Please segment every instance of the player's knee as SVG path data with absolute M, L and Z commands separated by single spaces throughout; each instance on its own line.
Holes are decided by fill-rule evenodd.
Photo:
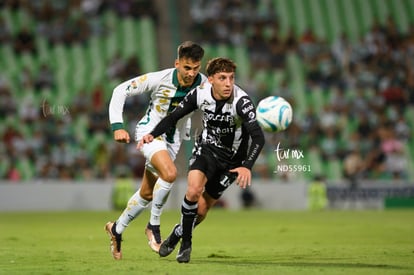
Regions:
M 203 191 L 203 187 L 189 185 L 187 189 L 186 196 L 190 201 L 198 201 L 201 196 L 201 195 Z
M 174 183 L 177 177 L 177 171 L 176 167 L 170 167 L 166 169 L 164 170 L 166 171 L 161 171 L 159 176 L 165 181 L 167 182 Z

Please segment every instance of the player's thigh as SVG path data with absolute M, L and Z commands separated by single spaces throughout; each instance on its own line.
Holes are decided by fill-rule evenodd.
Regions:
M 177 155 L 180 148 L 182 140 L 177 132 L 174 136 L 173 141 L 168 142 L 164 135 L 158 137 L 151 142 L 147 143 L 142 146 L 141 151 L 148 162 L 152 159 L 153 155 L 159 151 L 166 150 L 170 156 L 171 160 L 174 161 Z M 135 138 L 138 142 L 143 136 L 151 131 L 155 125 L 141 125 L 136 128 L 136 136 Z
M 176 176 L 177 172 L 174 162 L 176 156 L 180 145 L 179 143 L 167 143 L 161 139 L 156 139 L 151 142 L 142 146 L 141 151 L 146 159 L 146 169 L 150 171 L 154 174 L 160 177 L 167 182 L 171 182 L 175 181 Z
M 156 170 L 158 172 L 158 176 L 162 178 L 164 180 L 168 182 L 172 182 L 175 181 L 177 174 L 177 170 L 175 165 L 167 150 L 162 150 L 153 154 L 153 155 L 150 161 L 152 165 Z

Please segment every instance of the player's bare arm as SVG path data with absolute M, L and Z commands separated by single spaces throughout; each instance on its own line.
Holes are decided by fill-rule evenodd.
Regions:
M 149 143 L 153 141 L 154 140 L 154 136 L 151 134 L 146 134 L 148 135 L 144 135 L 141 140 L 138 141 L 140 142 L 138 142 L 136 147 L 139 151 L 142 148 L 145 143 Z
M 130 137 L 127 131 L 123 129 L 119 129 L 114 131 L 114 140 L 118 142 L 125 143 L 129 143 L 130 141 Z
M 251 170 L 245 167 L 241 166 L 242 167 L 239 167 L 229 170 L 229 172 L 236 173 L 238 174 L 236 181 L 237 185 L 238 185 L 242 188 L 245 189 L 246 187 L 251 185 Z

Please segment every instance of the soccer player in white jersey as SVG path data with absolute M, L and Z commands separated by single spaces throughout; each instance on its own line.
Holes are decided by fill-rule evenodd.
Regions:
M 251 169 L 265 143 L 263 132 L 256 119 L 255 107 L 247 93 L 235 84 L 235 77 L 236 65 L 232 60 L 225 58 L 216 58 L 209 61 L 206 69 L 209 81 L 204 83 L 189 93 L 174 111 L 167 116 L 148 134 L 143 136 L 137 147 L 150 143 L 172 126 L 176 125 L 178 120 L 197 109 L 202 110 L 203 129 L 196 141 L 189 167 L 187 190 L 181 208 L 181 223 L 175 226 L 169 237 L 163 242 L 159 251 L 160 256 L 165 257 L 171 253 L 182 237 L 182 242 L 176 258 L 178 262 L 189 263 L 192 247 L 192 234 L 194 226 L 204 219 L 208 211 L 217 201 L 232 181 L 222 175 L 236 174 L 236 182 L 240 187 L 245 188 L 251 183 Z
M 202 59 L 204 55 L 203 47 L 193 42 L 185 41 L 177 48 L 177 58 L 175 62 L 175 68 L 171 68 L 138 76 L 122 83 L 115 88 L 109 106 L 109 117 L 115 141 L 129 143 L 130 139 L 128 132 L 124 129 L 122 112 L 126 97 L 144 93 L 150 93 L 150 101 L 146 113 L 137 124 L 135 135 L 135 141 L 141 140 L 143 135 L 149 132 L 168 114 L 178 105 L 187 93 L 207 78 L 200 73 Z M 118 260 L 122 258 L 121 246 L 122 234 L 126 228 L 148 205 L 152 200 L 151 217 L 145 230 L 151 249 L 158 253 L 161 242 L 160 221 L 162 210 L 177 175 L 177 170 L 174 162 L 180 146 L 183 139 L 189 139 L 191 122 L 188 118 L 182 120 L 153 142 L 142 146 L 141 150 L 146 159 L 146 163 L 143 178 L 139 189 L 129 200 L 125 209 L 115 222 L 109 222 L 104 226 L 111 239 L 111 249 L 113 257 Z

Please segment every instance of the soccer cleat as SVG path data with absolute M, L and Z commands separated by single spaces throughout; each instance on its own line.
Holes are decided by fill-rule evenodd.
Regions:
M 179 227 L 179 224 L 176 224 L 171 233 L 165 241 L 163 242 L 162 243 L 159 250 L 159 254 L 161 257 L 165 257 L 169 255 L 173 252 L 181 237 L 176 235 L 175 230 L 176 232 L 177 227 Z
M 115 229 L 116 227 L 116 223 L 112 222 L 108 222 L 105 226 L 105 230 L 110 237 L 111 240 L 110 245 L 110 249 L 114 259 L 118 260 L 122 259 L 121 244 L 122 239 L 122 235 L 117 233 L 116 233 Z
M 187 263 L 190 261 L 191 251 L 192 250 L 191 246 L 191 242 L 184 242 L 184 240 L 181 244 L 180 249 L 176 257 L 176 260 L 180 263 Z
M 146 226 L 145 233 L 146 235 L 148 240 L 148 244 L 153 251 L 157 253 L 158 253 L 160 248 L 161 242 L 160 225 L 154 226 L 149 223 L 148 222 L 147 228 Z

